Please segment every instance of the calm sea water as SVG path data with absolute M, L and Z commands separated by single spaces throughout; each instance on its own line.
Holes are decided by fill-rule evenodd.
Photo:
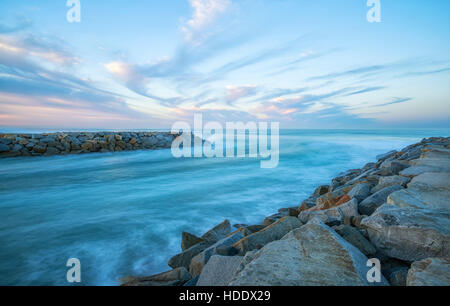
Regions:
M 318 185 L 328 183 L 330 179 L 346 169 L 359 168 L 374 160 L 376 155 L 407 146 L 429 136 L 449 136 L 449 130 L 365 131 L 298 131 L 281 131 L 279 168 L 261 170 L 259 161 L 254 159 L 174 159 L 169 150 L 69 156 L 5 159 L 0 160 L 0 285 L 66 285 L 66 261 L 73 257 L 81 259 L 83 285 L 117 285 L 119 278 L 130 275 L 149 275 L 168 270 L 167 260 L 180 251 L 181 231 L 200 234 L 227 218 L 233 223 L 260 223 L 266 215 L 276 213 L 278 208 L 294 206 L 310 195 Z

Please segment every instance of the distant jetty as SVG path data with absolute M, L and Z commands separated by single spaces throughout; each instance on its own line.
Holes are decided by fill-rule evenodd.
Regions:
M 450 138 L 429 138 L 398 151 L 392 151 L 377 157 L 377 161 L 366 165 L 362 168 L 347 171 L 334 178 L 329 185 L 319 186 L 311 196 L 296 206 L 279 209 L 278 213 L 267 217 L 264 221 L 255 225 L 237 224 L 233 226 L 226 220 L 201 236 L 182 232 L 181 252 L 170 259 L 168 264 L 174 270 L 147 277 L 129 277 L 122 279 L 123 286 L 336 286 L 367 286 L 372 285 L 391 286 L 450 286 Z
M 173 140 L 180 135 L 168 132 L 69 132 L 65 133 L 22 134 L 0 134 L 0 158 L 13 157 L 47 156 L 90 153 L 99 152 L 101 153 L 140 150 L 153 150 L 170 148 Z

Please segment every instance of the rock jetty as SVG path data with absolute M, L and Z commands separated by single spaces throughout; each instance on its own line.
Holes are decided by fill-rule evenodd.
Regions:
M 268 217 L 259 225 L 235 225 L 233 230 L 227 219 L 200 237 L 189 233 L 182 233 L 182 252 L 174 256 L 168 263 L 174 270 L 149 277 L 129 277 L 122 282 L 127 286 L 162 286 L 166 285 L 183 286 L 278 286 L 282 285 L 293 286 L 305 285 L 322 286 L 367 286 L 372 285 L 413 286 L 450 285 L 450 138 L 430 138 L 399 151 L 394 151 L 378 156 L 376 163 L 370 163 L 359 169 L 350 170 L 333 179 L 329 185 L 320 187 L 307 199 L 297 206 L 280 209 L 277 214 Z M 378 281 L 373 282 L 367 276 L 372 267 L 367 265 L 370 259 L 378 259 L 381 264 L 381 275 Z
M 69 132 L 67 133 L 25 134 L 0 134 L 0 158 L 11 157 L 46 156 L 89 153 L 98 152 L 113 152 L 150 149 L 153 150 L 170 148 L 173 140 L 180 135 L 167 132 Z

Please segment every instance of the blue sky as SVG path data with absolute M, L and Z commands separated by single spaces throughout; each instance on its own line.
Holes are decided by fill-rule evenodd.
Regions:
M 194 113 L 203 113 L 204 120 L 227 121 L 279 121 L 282 128 L 423 128 L 450 127 L 450 76 L 449 1 L 381 0 L 381 23 L 368 23 L 366 16 L 369 9 L 365 0 L 321 1 L 286 0 L 219 0 L 127 1 L 81 0 L 81 23 L 69 23 L 66 18 L 67 11 L 66 0 L 1 0 L 0 5 L 0 127 L 55 128 L 103 128 L 107 129 L 134 128 L 168 128 L 176 121 L 191 121 Z

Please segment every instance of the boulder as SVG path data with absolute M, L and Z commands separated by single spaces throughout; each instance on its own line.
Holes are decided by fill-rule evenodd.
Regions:
M 238 268 L 243 258 L 242 256 L 238 256 L 230 257 L 225 256 L 213 255 L 203 269 L 198 279 L 197 286 L 226 286 L 231 280 L 235 272 Z
M 204 234 L 201 238 L 202 239 L 206 241 L 211 241 L 216 242 L 224 238 L 231 233 L 231 225 L 229 221 L 230 220 L 225 220 Z
M 8 145 L 12 144 L 12 140 L 8 138 L 4 138 L 0 137 L 0 144 L 7 145 Z
M 204 241 L 204 240 L 192 234 L 185 232 L 183 232 L 182 235 L 181 247 L 184 252 L 187 248 L 188 249 L 196 244 L 197 244 Z
M 431 166 L 413 166 L 404 170 L 399 173 L 400 176 L 407 177 L 411 178 L 419 175 L 424 173 L 431 172 L 439 172 L 441 169 Z
M 287 211 L 283 211 L 265 218 L 263 222 L 263 223 L 264 226 L 268 226 L 276 222 L 284 217 L 289 216 L 289 214 Z
M 133 277 L 125 278 L 122 286 L 181 286 L 192 278 L 188 271 L 184 268 L 178 268 L 173 270 L 156 275 L 148 277 Z
M 398 191 L 389 195 L 387 202 L 399 207 L 420 208 L 443 209 L 450 209 L 450 172 L 444 172 L 442 173 L 424 173 L 414 178 L 408 186 L 408 189 Z
M 359 204 L 359 211 L 361 215 L 368 215 L 368 216 L 372 215 L 375 210 L 386 202 L 389 195 L 392 193 L 401 189 L 403 189 L 403 187 L 399 185 L 394 185 L 382 189 L 376 193 L 371 196 L 367 198 Z
M 316 202 L 318 198 L 317 196 L 312 196 L 302 202 L 302 203 L 298 210 L 300 214 L 303 211 L 307 210 L 316 206 Z
M 1 143 L 0 144 L 0 153 L 7 152 L 10 150 L 10 149 L 9 145 L 8 145 Z
M 208 262 L 211 257 L 212 256 L 217 254 L 217 249 L 225 247 L 229 247 L 240 240 L 245 237 L 242 233 L 237 231 L 237 232 L 217 242 L 200 253 L 194 257 L 193 257 L 191 261 L 189 270 L 192 275 L 196 276 L 200 274 L 203 268 Z
M 203 251 L 214 243 L 215 242 L 205 241 L 200 243 L 196 244 L 180 253 L 174 256 L 169 260 L 168 265 L 173 268 L 184 267 L 188 270 L 192 259 L 192 258 L 199 254 L 199 253 Z
M 22 150 L 24 148 L 23 145 L 19 144 L 15 144 L 11 150 L 11 152 L 18 152 Z
M 361 183 L 368 183 L 372 186 L 374 186 L 378 183 L 380 171 L 376 168 L 370 168 L 358 176 L 351 180 L 347 182 L 346 186 L 352 186 Z
M 329 192 L 317 198 L 316 205 L 314 208 L 318 210 L 328 209 L 337 206 L 337 203 L 340 203 L 343 197 L 347 195 L 347 191 L 348 192 L 353 188 L 351 187 L 344 188 L 346 189 L 341 188 L 337 189 L 332 192 Z
M 353 179 L 358 176 L 361 175 L 362 171 L 361 169 L 351 169 L 341 174 L 337 177 L 332 180 L 329 190 L 329 192 L 332 192 L 336 190 L 341 186 L 345 185 L 346 184 Z
M 287 216 L 298 217 L 299 211 L 298 212 L 298 207 L 288 207 L 290 208 L 285 208 L 279 209 L 279 213 L 281 214 L 285 214 Z
M 327 193 L 328 193 L 330 186 L 328 185 L 321 185 L 323 186 L 319 186 L 315 191 L 313 195 L 314 196 L 318 197 L 323 195 Z
M 404 267 L 405 268 L 400 268 L 396 269 L 390 273 L 388 277 L 387 277 L 392 287 L 393 286 L 406 286 L 407 282 L 408 268 Z
M 193 257 L 194 257 L 218 241 L 224 238 L 231 233 L 231 226 L 229 221 L 225 220 L 207 232 L 200 238 L 204 241 L 193 245 L 189 248 L 178 254 L 172 257 L 169 261 L 169 266 L 173 268 L 184 267 L 189 269 L 190 264 Z
M 46 150 L 45 155 L 47 156 L 51 156 L 59 154 L 61 152 L 56 148 L 52 147 L 48 147 Z
M 352 199 L 344 204 L 328 209 L 318 210 L 314 208 L 300 213 L 299 218 L 302 223 L 306 223 L 314 218 L 318 218 L 328 225 L 334 222 L 339 223 L 343 223 L 345 219 L 351 217 L 355 217 L 359 215 L 358 210 L 358 202 L 356 199 Z
M 283 218 L 272 224 L 260 231 L 243 238 L 237 242 L 233 245 L 238 251 L 240 255 L 244 255 L 249 251 L 260 248 L 272 241 L 280 239 L 290 231 L 301 226 L 303 224 L 297 218 L 288 216 Z
M 33 151 L 36 153 L 42 154 L 46 152 L 46 147 L 39 145 L 37 145 L 33 147 Z
M 450 210 L 426 209 L 402 208 L 388 204 L 384 204 L 371 216 L 362 220 L 361 225 L 366 227 L 371 241 L 375 246 L 389 256 L 397 259 L 408 261 L 415 261 L 424 259 L 430 257 L 450 257 Z
M 398 152 L 395 150 L 388 152 L 384 154 L 381 154 L 377 156 L 376 155 L 376 159 L 379 161 L 383 161 L 395 155 Z
M 383 176 L 388 176 L 397 175 L 403 170 L 409 167 L 410 166 L 407 161 L 391 160 L 387 160 L 381 164 L 380 170 L 380 174 Z
M 358 202 L 361 202 L 371 194 L 371 189 L 369 184 L 365 183 L 363 183 L 356 185 L 348 194 L 348 195 L 350 198 L 354 198 L 358 200 Z
M 360 229 L 365 229 L 365 228 L 361 226 L 361 223 L 364 218 L 369 217 L 365 215 L 359 215 L 352 218 L 352 225 L 357 228 Z
M 395 185 L 399 185 L 405 187 L 411 180 L 412 179 L 405 177 L 396 175 L 394 176 L 381 177 L 377 186 L 373 187 L 371 191 L 372 193 L 376 193 L 381 190 L 387 187 Z
M 422 151 L 421 152 L 422 147 L 420 146 L 412 148 L 411 148 L 408 150 L 402 151 L 403 154 L 397 159 L 401 160 L 412 160 L 420 158 Z
M 346 241 L 330 228 L 316 218 L 310 223 L 292 231 L 280 240 L 269 243 L 255 254 L 250 256 L 251 261 L 242 269 L 238 269 L 229 285 L 234 286 L 350 286 L 373 285 L 367 281 L 367 275 L 371 267 L 367 267 L 368 258 L 357 249 Z M 382 277 L 380 285 L 388 285 L 387 281 Z
M 375 247 L 361 234 L 359 230 L 353 227 L 347 225 L 338 226 L 333 228 L 339 235 L 362 252 L 362 253 L 370 258 L 370 256 L 374 255 L 377 251 Z
M 407 278 L 407 286 L 450 286 L 450 260 L 447 258 L 428 258 L 421 261 L 415 262 L 412 264 L 411 268 L 408 273 Z
M 400 172 L 400 175 L 405 176 L 416 176 L 426 172 L 450 172 L 450 154 L 447 149 L 443 150 L 441 146 L 433 148 L 424 148 L 424 152 L 419 159 L 414 160 L 410 161 L 411 169 L 407 169 Z
M 245 229 L 251 233 L 251 234 L 259 231 L 265 228 L 267 226 L 261 225 L 252 225 L 250 226 L 246 226 Z

